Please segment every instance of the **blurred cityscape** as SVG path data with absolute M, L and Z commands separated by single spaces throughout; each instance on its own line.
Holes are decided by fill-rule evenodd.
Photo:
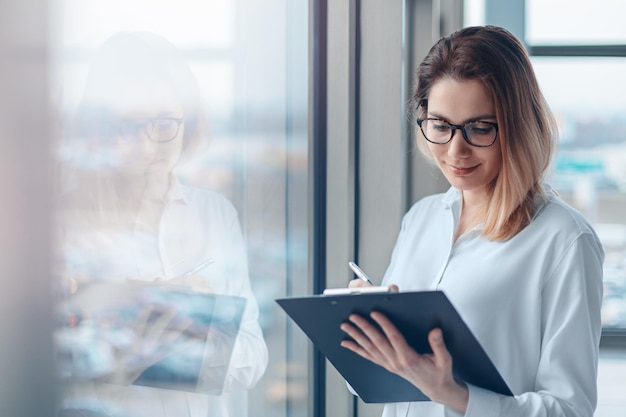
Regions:
M 604 299 L 602 312 L 604 328 L 609 330 L 626 329 L 626 117 L 618 115 L 610 117 L 563 117 L 559 119 L 561 140 L 550 183 L 564 199 L 584 213 L 594 226 L 604 246 L 606 253 L 604 268 Z

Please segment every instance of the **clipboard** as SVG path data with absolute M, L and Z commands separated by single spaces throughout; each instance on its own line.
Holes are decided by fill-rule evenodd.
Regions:
M 180 342 L 185 348 L 162 359 L 142 372 L 132 384 L 150 387 L 191 392 L 200 392 L 216 395 L 222 394 L 228 371 L 228 367 L 234 346 L 242 320 L 247 300 L 242 297 L 219 294 L 203 293 L 180 289 L 173 290 L 166 287 L 145 287 L 138 294 L 137 301 L 144 305 L 149 305 L 153 308 L 166 310 L 174 307 L 182 317 L 193 319 L 192 324 L 187 327 Z M 210 374 L 202 378 L 199 373 L 204 367 L 204 360 L 212 354 L 217 354 L 220 358 L 219 365 L 212 364 Z M 218 343 L 219 349 L 207 345 L 207 343 Z
M 141 312 L 145 309 L 150 313 L 144 320 L 149 324 L 155 323 L 163 313 L 173 310 L 177 313 L 167 322 L 163 330 L 171 329 L 180 333 L 175 340 L 168 342 L 171 353 L 145 369 L 131 384 L 149 387 L 217 395 L 222 394 L 234 345 L 242 322 L 247 300 L 238 296 L 197 292 L 180 286 L 139 282 L 94 284 L 84 288 L 58 306 L 60 310 L 81 311 L 84 306 L 90 306 L 89 320 L 60 327 L 56 333 L 60 379 L 70 381 L 92 381 L 109 375 L 117 365 L 110 360 L 104 347 L 115 343 L 126 349 L 132 349 L 132 344 L 141 340 L 141 336 L 135 337 L 134 327 Z M 131 359 L 126 366 L 144 367 L 140 354 L 134 363 Z M 210 373 L 200 375 L 207 359 L 211 362 Z M 181 324 L 185 329 L 180 332 Z M 88 360 L 93 357 L 99 360 Z
M 404 335 L 408 343 L 419 353 L 432 353 L 427 338 L 428 332 L 436 326 L 442 329 L 445 343 L 453 359 L 453 373 L 455 377 L 468 383 L 502 394 L 512 396 L 512 392 L 486 353 L 442 290 L 410 292 L 342 295 L 321 295 L 284 298 L 275 300 L 366 403 L 383 403 L 425 401 L 430 401 L 420 390 L 406 380 L 340 346 L 341 341 L 349 338 L 340 328 L 340 324 L 347 321 L 350 314 L 357 313 L 370 321 L 375 327 L 380 328 L 368 315 L 374 310 L 384 313 Z

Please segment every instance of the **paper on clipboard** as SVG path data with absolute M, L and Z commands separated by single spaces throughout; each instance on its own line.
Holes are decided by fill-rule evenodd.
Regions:
M 391 287 L 387 286 L 365 286 L 361 287 L 355 287 L 351 288 L 347 287 L 339 288 L 328 288 L 323 291 L 322 295 L 326 296 L 331 295 L 353 295 L 373 293 L 385 293 L 392 292 Z

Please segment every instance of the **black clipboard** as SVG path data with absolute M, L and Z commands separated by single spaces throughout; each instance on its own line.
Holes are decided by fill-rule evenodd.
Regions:
M 453 358 L 453 372 L 455 377 L 468 383 L 502 394 L 512 396 L 512 392 L 486 353 L 442 290 L 413 292 L 343 295 L 323 295 L 284 298 L 275 300 L 304 332 L 313 343 L 366 403 L 380 403 L 426 401 L 430 400 L 420 390 L 406 380 L 340 346 L 340 342 L 349 336 L 339 329 L 341 323 L 347 321 L 350 314 L 358 313 L 378 327 L 369 317 L 369 313 L 374 310 L 384 313 L 404 335 L 410 345 L 420 353 L 432 353 L 426 336 L 434 326 L 442 329 L 445 343 Z

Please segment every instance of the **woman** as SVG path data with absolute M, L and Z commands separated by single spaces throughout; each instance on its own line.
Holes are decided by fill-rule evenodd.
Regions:
M 60 200 L 59 270 L 70 297 L 60 306 L 70 309 L 70 321 L 58 333 L 59 350 L 72 360 L 60 362 L 68 386 L 60 415 L 219 417 L 247 415 L 246 392 L 263 376 L 267 363 L 267 350 L 258 321 L 258 308 L 248 277 L 246 250 L 237 215 L 231 203 L 217 193 L 181 184 L 175 171 L 197 154 L 208 139 L 202 100 L 192 72 L 172 45 L 154 34 L 132 32 L 115 34 L 103 44 L 92 63 L 77 118 L 61 153 L 64 192 Z
M 440 329 L 433 329 L 428 335 L 433 354 L 420 355 L 408 346 L 391 322 L 378 312 L 371 316 L 382 327 L 382 334 L 361 317 L 353 314 L 342 328 L 354 341 L 342 342 L 343 346 L 409 380 L 433 401 L 429 402 L 386 404 L 383 416 L 561 416 L 592 416 L 596 405 L 596 378 L 601 322 L 603 248 L 592 228 L 582 215 L 562 201 L 543 181 L 548 171 L 556 143 L 555 122 L 541 93 L 528 56 L 522 44 L 505 29 L 490 26 L 465 28 L 436 42 L 419 67 L 413 101 L 420 134 L 418 141 L 420 151 L 436 164 L 452 186 L 446 193 L 422 198 L 406 215 L 382 285 L 395 285 L 402 291 L 444 290 L 514 393 L 513 397 L 501 395 L 455 379 L 452 374 L 452 362 Z M 368 285 L 363 280 L 354 280 L 350 286 Z

